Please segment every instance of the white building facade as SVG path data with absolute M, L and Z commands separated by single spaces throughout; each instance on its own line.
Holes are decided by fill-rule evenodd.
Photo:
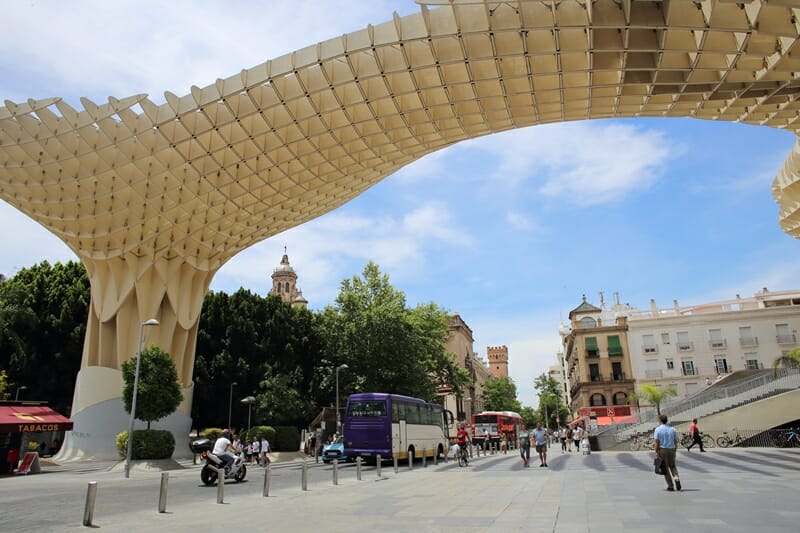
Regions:
M 679 398 L 693 394 L 712 382 L 734 371 L 770 368 L 776 358 L 799 347 L 797 331 L 800 327 L 800 291 L 784 291 L 772 292 L 765 289 L 750 298 L 742 298 L 681 308 L 676 301 L 671 309 L 658 309 L 652 299 L 649 311 L 630 311 L 628 318 L 628 341 L 631 354 L 631 366 L 637 389 L 644 382 L 674 388 Z

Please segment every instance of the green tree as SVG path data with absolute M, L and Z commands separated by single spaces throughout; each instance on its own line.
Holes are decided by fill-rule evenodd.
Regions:
M 5 370 L 0 370 L 0 400 L 4 400 L 8 398 L 8 383 L 7 374 Z
M 541 421 L 539 415 L 538 411 L 529 406 L 524 406 L 519 412 L 527 428 L 534 428 L 537 422 Z
M 183 398 L 175 364 L 167 353 L 157 346 L 153 345 L 142 351 L 141 356 L 135 418 L 147 422 L 148 431 L 152 421 L 159 420 L 173 413 L 180 404 Z M 137 358 L 133 357 L 122 364 L 122 374 L 124 382 L 123 397 L 125 410 L 130 414 L 133 395 L 133 391 Z
M 386 391 L 434 400 L 438 386 L 448 385 L 459 391 L 463 388 L 468 378 L 457 366 L 452 355 L 447 353 L 443 347 L 449 333 L 447 328 L 448 312 L 434 304 L 424 304 L 412 309 L 407 308 L 404 294 L 390 284 L 388 275 L 382 274 L 375 263 L 369 262 L 365 267 L 361 276 L 343 280 L 334 306 L 329 306 L 319 315 L 318 336 L 324 340 L 324 349 L 315 377 L 320 391 L 335 389 L 335 368 L 346 362 L 348 369 L 340 373 L 340 390 L 343 394 L 358 391 Z
M 268 368 L 260 384 L 260 391 L 256 397 L 256 405 L 263 419 L 269 420 L 274 425 L 292 425 L 308 416 L 315 406 L 313 400 L 302 394 L 302 370 L 298 367 L 292 371 L 278 373 Z
M 637 402 L 637 400 L 643 400 L 648 403 L 655 406 L 658 416 L 661 416 L 660 406 L 667 398 L 677 396 L 677 391 L 671 387 L 662 388 L 652 384 L 644 384 L 640 386 L 640 391 L 631 393 L 628 398 L 629 403 L 633 404 Z
M 320 393 L 315 387 L 314 372 L 319 365 L 320 344 L 317 339 L 314 313 L 305 309 L 294 308 L 276 296 L 263 297 L 242 288 L 232 295 L 221 292 L 211 292 L 206 295 L 199 323 L 194 373 L 195 387 L 192 410 L 193 423 L 199 428 L 227 425 L 229 394 L 233 397 L 233 427 L 241 427 L 247 422 L 248 408 L 239 401 L 249 395 L 258 396 L 263 386 L 282 374 L 293 375 L 293 385 L 309 406 L 307 411 L 284 423 L 302 426 L 312 414 Z M 271 402 L 257 402 L 252 409 L 251 424 L 274 423 L 269 410 L 264 410 L 262 406 L 275 404 Z
M 485 410 L 498 411 L 512 411 L 519 412 L 521 409 L 521 405 L 517 399 L 517 391 L 516 386 L 511 378 L 503 377 L 499 378 L 491 377 L 486 380 L 483 387 L 484 403 Z
M 773 375 L 776 375 L 778 368 L 800 369 L 800 349 L 796 349 L 790 351 L 774 360 L 773 365 Z
M 11 386 L 27 386 L 26 398 L 47 401 L 55 409 L 64 412 L 71 406 L 76 376 L 80 368 L 90 298 L 89 283 L 84 266 L 78 262 L 58 263 L 52 265 L 46 262 L 19 270 L 13 277 L 0 279 L 0 368 L 7 371 Z
M 570 415 L 569 410 L 563 400 L 560 383 L 555 379 L 543 373 L 534 380 L 534 388 L 538 391 L 539 399 L 539 419 L 547 428 L 556 428 L 562 422 L 566 421 Z

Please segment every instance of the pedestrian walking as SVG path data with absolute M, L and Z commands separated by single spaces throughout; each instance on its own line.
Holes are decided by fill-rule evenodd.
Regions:
M 534 441 L 536 449 L 540 459 L 540 467 L 547 467 L 547 452 L 548 434 L 547 430 L 542 428 L 541 422 L 537 422 L 536 428 L 532 433 L 532 437 Z
M 530 452 L 530 435 L 527 431 L 523 431 L 520 435 L 518 444 L 524 468 L 529 468 Z
M 575 447 L 575 451 L 578 452 L 580 451 L 580 442 L 582 438 L 584 430 L 581 423 L 576 425 L 573 431 L 573 437 L 572 439 Z
M 253 440 L 251 445 L 252 455 L 255 464 L 259 464 L 260 456 L 260 441 L 257 435 Z
M 692 443 L 686 447 L 688 452 L 695 445 L 699 445 L 700 451 L 705 452 L 700 432 L 697 425 L 697 420 L 695 417 L 689 427 L 689 432 L 692 439 Z
M 567 431 L 566 427 L 562 426 L 559 431 L 559 439 L 561 442 L 561 449 L 563 455 L 567 450 Z
M 654 437 L 655 451 L 657 456 L 661 458 L 664 464 L 664 477 L 667 484 L 667 491 L 673 492 L 677 487 L 678 492 L 682 488 L 678 470 L 676 464 L 676 449 L 678 440 L 677 431 L 670 425 L 668 425 L 668 419 L 666 415 L 660 415 L 661 424 L 654 430 Z
M 262 466 L 266 467 L 270 460 L 268 454 L 270 450 L 270 444 L 266 437 L 267 436 L 263 436 L 261 440 L 260 447 L 262 459 Z

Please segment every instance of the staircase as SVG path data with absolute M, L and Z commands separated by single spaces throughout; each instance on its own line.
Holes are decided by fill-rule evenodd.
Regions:
M 693 419 L 705 417 L 786 392 L 800 388 L 800 371 L 793 369 L 780 369 L 775 373 L 771 370 L 765 370 L 737 373 L 689 397 L 662 405 L 661 413 L 667 415 L 673 425 L 689 422 Z M 615 434 L 615 441 L 623 442 L 631 438 L 636 434 L 651 431 L 658 424 L 656 412 L 651 412 L 639 423 L 626 427 Z

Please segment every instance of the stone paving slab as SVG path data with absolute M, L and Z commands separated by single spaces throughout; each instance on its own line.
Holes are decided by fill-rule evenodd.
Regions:
M 522 468 L 519 458 L 512 455 L 475 458 L 470 467 L 460 468 L 453 463 L 415 467 L 412 472 L 402 467 L 396 475 L 392 468 L 384 467 L 381 481 L 365 475 L 359 482 L 351 472 L 340 478 L 340 485 L 319 485 L 309 492 L 293 491 L 261 497 L 259 485 L 220 506 L 207 499 L 172 507 L 166 515 L 145 511 L 98 516 L 97 527 L 109 531 L 212 531 L 249 530 L 335 532 L 478 532 L 543 531 L 563 533 L 624 531 L 629 532 L 756 532 L 800 530 L 800 508 L 797 493 L 800 482 L 800 450 L 756 449 L 726 449 L 703 453 L 678 452 L 678 464 L 684 488 L 683 492 L 666 492 L 664 480 L 652 473 L 652 452 L 600 452 L 585 456 L 557 452 L 549 459 L 550 468 Z M 68 524 L 58 531 L 85 530 Z M 71 476 L 66 471 L 56 476 Z

